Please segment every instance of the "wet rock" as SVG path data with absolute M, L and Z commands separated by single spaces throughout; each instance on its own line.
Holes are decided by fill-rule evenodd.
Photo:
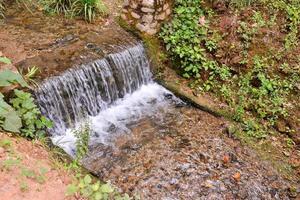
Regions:
M 153 8 L 143 7 L 141 9 L 142 12 L 147 13 L 154 13 L 155 11 Z
M 133 1 L 130 5 L 130 7 L 133 9 L 135 9 L 139 6 L 135 3 Z
M 151 29 L 152 28 L 156 28 L 158 24 L 158 23 L 159 22 L 155 21 L 149 25 Z
M 127 20 L 128 19 L 127 16 L 128 15 L 122 14 L 121 13 L 121 17 L 123 20 Z
M 172 178 L 169 182 L 169 184 L 174 185 L 179 183 L 178 179 L 174 178 Z
M 149 24 L 153 21 L 153 15 L 144 15 L 142 18 L 142 22 Z
M 129 6 L 129 0 L 124 0 L 123 3 L 123 7 Z
M 167 13 L 163 12 L 162 13 L 156 16 L 157 21 L 158 20 L 162 20 L 161 21 L 166 19 L 166 14 Z
M 155 3 L 154 0 L 143 0 L 142 3 L 143 6 L 146 7 L 153 8 Z
M 132 17 L 136 19 L 140 19 L 142 17 L 140 15 L 132 11 L 131 14 Z
M 136 27 L 139 31 L 144 32 L 147 30 L 148 30 L 148 26 L 146 25 L 144 25 L 140 23 L 139 23 L 135 25 L 137 26 Z

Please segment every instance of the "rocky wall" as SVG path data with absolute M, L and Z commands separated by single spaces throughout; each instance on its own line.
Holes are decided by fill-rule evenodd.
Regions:
M 163 21 L 169 17 L 171 13 L 171 9 L 172 1 L 170 0 L 125 0 L 124 3 L 121 18 L 141 32 L 149 35 L 153 35 L 158 32 Z

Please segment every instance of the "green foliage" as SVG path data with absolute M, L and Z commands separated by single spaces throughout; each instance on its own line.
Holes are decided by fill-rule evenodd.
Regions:
M 253 5 L 254 10 L 253 15 L 241 17 L 242 21 L 238 21 L 239 26 L 235 33 L 239 38 L 243 49 L 240 55 L 244 56 L 243 57 L 237 72 L 235 68 L 235 74 L 231 74 L 230 66 L 221 65 L 222 59 L 218 59 L 218 42 L 221 38 L 215 36 L 218 31 L 212 28 L 209 23 L 209 19 L 212 19 L 208 13 L 207 8 L 203 7 L 200 0 L 196 1 L 185 1 L 177 0 L 175 3 L 174 17 L 172 21 L 163 26 L 160 36 L 163 40 L 171 58 L 176 66 L 180 65 L 183 70 L 183 77 L 192 78 L 191 88 L 201 91 L 212 91 L 221 95 L 223 100 L 225 100 L 234 112 L 234 119 L 242 124 L 244 132 L 253 137 L 260 138 L 266 137 L 278 119 L 287 117 L 290 107 L 287 103 L 295 91 L 295 85 L 299 84 L 300 77 L 299 68 L 300 61 L 291 65 L 281 61 L 284 56 L 284 49 L 274 54 L 268 51 L 264 52 L 254 46 L 253 41 L 261 38 L 260 32 L 262 28 L 267 29 L 272 29 L 277 22 L 277 14 L 279 10 L 286 14 L 288 32 L 285 41 L 282 46 L 286 49 L 290 49 L 298 44 L 299 30 L 299 1 L 284 1 L 280 0 L 272 1 L 266 0 L 252 1 L 234 0 L 226 1 L 230 5 L 234 5 L 235 8 Z M 254 5 L 267 5 L 268 12 L 262 12 L 254 8 Z M 287 73 L 283 76 L 278 73 L 278 63 L 281 71 Z M 237 9 L 235 13 L 240 14 Z M 249 57 L 251 51 L 251 59 Z
M 10 102 L 13 106 L 13 107 L 18 113 L 22 120 L 23 126 L 21 129 L 21 135 L 23 136 L 32 138 L 44 136 L 45 134 L 45 128 L 49 128 L 52 126 L 51 122 L 41 115 L 40 111 L 37 107 L 30 93 L 24 92 L 20 90 L 14 90 L 15 96 L 15 98 L 11 99 Z
M 17 159 L 9 158 L 5 160 L 2 162 L 2 167 L 6 170 L 11 170 L 11 168 L 19 165 L 20 164 L 20 160 L 16 158 Z
M 21 119 L 18 114 L 12 106 L 5 102 L 4 97 L 0 92 L 0 127 L 6 131 L 15 132 L 19 133 L 22 126 L 22 122 Z
M 20 189 L 23 193 L 24 192 L 29 190 L 29 187 L 27 183 L 22 181 L 20 184 Z
M 77 140 L 76 141 L 76 158 L 75 162 L 79 162 L 86 154 L 88 151 L 88 147 L 90 135 L 90 124 L 89 122 L 85 122 L 77 129 L 72 133 L 76 136 Z
M 41 184 L 45 183 L 46 179 L 46 176 L 45 175 L 48 171 L 47 169 L 42 167 L 43 168 L 40 168 L 39 172 L 35 172 L 34 170 L 24 167 L 22 167 L 21 172 L 21 176 L 34 180 Z
M 95 19 L 98 14 L 101 15 L 106 15 L 107 9 L 102 0 L 43 0 L 42 3 L 43 4 L 46 11 L 51 12 L 57 13 L 62 13 L 66 15 L 67 16 L 73 17 L 80 16 L 82 17 L 89 22 L 91 22 Z
M 66 195 L 70 196 L 75 194 L 78 193 L 84 197 L 85 198 L 92 200 L 97 200 L 108 199 L 111 193 L 112 194 L 114 191 L 114 189 L 109 183 L 100 185 L 100 181 L 97 181 L 93 183 L 92 179 L 90 175 L 87 175 L 83 177 L 85 178 L 80 179 L 78 185 L 76 185 L 72 184 L 67 187 Z
M 217 62 L 210 59 L 207 54 L 214 52 L 217 48 L 217 44 L 220 39 L 220 37 L 217 32 L 209 31 L 209 21 L 205 18 L 205 14 L 212 15 L 211 11 L 205 11 L 201 6 L 201 0 L 188 0 L 186 1 L 180 0 L 175 1 L 174 17 L 171 22 L 164 25 L 160 34 L 160 38 L 162 38 L 166 46 L 167 51 L 169 51 L 174 61 L 180 64 L 180 67 L 183 71 L 183 76 L 187 78 L 193 77 L 198 78 L 203 74 L 201 73 L 208 74 L 208 78 L 205 81 L 204 90 L 210 90 L 211 86 L 214 82 L 213 79 L 218 79 L 222 80 L 227 79 L 230 74 L 228 66 L 220 65 Z
M 257 1 L 253 0 L 229 0 L 229 6 L 233 7 L 234 8 L 239 9 L 249 6 Z
M 204 12 L 200 7 L 202 0 L 176 0 L 175 2 L 174 17 L 172 21 L 164 25 L 160 34 L 160 36 L 163 40 L 166 45 L 166 48 L 176 60 L 179 60 L 181 67 L 184 71 L 184 77 L 200 77 L 201 66 L 207 61 L 205 50 L 202 44 L 207 37 L 208 31 L 208 26 L 205 20 L 204 16 Z M 198 21 L 202 18 L 201 25 Z M 213 46 L 215 45 L 210 45 L 208 42 L 208 46 Z
M 102 183 L 98 180 L 94 181 L 92 177 L 88 174 L 85 175 L 83 174 L 79 165 L 81 160 L 86 154 L 88 152 L 88 148 L 90 133 L 90 122 L 85 122 L 78 128 L 72 133 L 77 137 L 76 146 L 76 156 L 75 158 L 68 168 L 72 168 L 72 171 L 76 171 L 76 178 L 72 184 L 68 185 L 66 192 L 66 196 L 72 196 L 77 194 L 87 199 L 92 200 L 102 200 L 111 199 L 124 200 L 128 200 L 132 199 L 127 194 L 123 195 L 119 194 L 115 189 L 110 183 Z
M 5 99 L 4 95 L 0 93 L 0 125 L 1 129 L 12 132 L 19 133 L 23 136 L 31 138 L 39 137 L 45 135 L 45 129 L 52 126 L 51 122 L 42 116 L 33 99 L 30 93 L 15 89 L 13 97 L 9 99 L 8 104 Z M 28 87 L 28 85 L 22 76 L 9 70 L 5 70 L 0 73 L 0 87 L 10 87 L 14 85 L 18 84 L 22 87 Z M 32 70 L 28 76 L 30 77 L 34 75 L 35 70 Z M 7 59 L 4 60 L 7 62 Z
M 4 87 L 11 86 L 13 84 L 19 84 L 23 87 L 28 87 L 28 85 L 20 74 L 15 73 L 10 70 L 4 70 L 0 72 L 0 87 Z
M 288 4 L 288 2 L 285 6 L 285 11 L 287 12 L 288 20 L 289 24 L 288 25 L 289 32 L 286 37 L 285 40 L 285 47 L 286 49 L 290 49 L 294 47 L 298 44 L 298 39 L 300 20 L 300 2 L 296 1 L 292 2 L 294 3 Z
M 6 57 L 0 57 L 0 62 L 4 63 L 5 64 L 11 64 L 11 60 Z
M 6 139 L 2 139 L 1 141 L 0 139 L 0 147 L 6 148 L 6 149 L 11 147 L 12 143 L 10 140 Z
M 5 14 L 4 16 L 5 9 L 4 0 L 0 0 L 0 18 L 4 18 Z M 0 59 L 1 61 L 1 57 Z
M 279 118 L 284 118 L 288 115 L 288 111 L 286 107 L 286 103 L 290 94 L 294 87 L 295 81 L 299 79 L 299 77 L 291 78 L 283 78 L 277 75 L 271 73 L 273 66 L 267 58 L 256 56 L 253 59 L 253 67 L 246 73 L 242 75 L 232 77 L 231 81 L 229 81 L 227 87 L 220 87 L 219 91 L 230 106 L 234 108 L 235 112 L 234 119 L 242 123 L 244 128 L 248 135 L 259 138 L 265 137 L 267 134 L 267 128 L 273 126 Z

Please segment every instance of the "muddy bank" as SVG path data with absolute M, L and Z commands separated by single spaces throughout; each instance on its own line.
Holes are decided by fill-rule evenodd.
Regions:
M 137 40 L 128 33 L 122 29 L 114 22 L 112 18 L 98 19 L 93 25 L 80 20 L 70 19 L 60 16 L 46 16 L 41 12 L 36 11 L 32 14 L 25 10 L 21 11 L 13 7 L 8 9 L 6 17 L 1 25 L 0 42 L 0 50 L 3 55 L 11 59 L 17 68 L 25 73 L 28 67 L 37 66 L 40 70 L 37 79 L 42 80 L 61 73 L 69 68 L 90 62 L 103 57 L 108 54 L 119 51 L 129 46 L 136 44 Z

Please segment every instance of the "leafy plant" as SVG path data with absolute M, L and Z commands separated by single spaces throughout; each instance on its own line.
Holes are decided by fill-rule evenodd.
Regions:
M 5 9 L 4 0 L 0 0 L 0 18 L 4 18 L 5 14 L 4 16 Z M 0 59 L 1 61 L 1 56 Z
M 0 91 L 0 125 L 1 129 L 12 132 L 20 133 L 23 137 L 24 136 L 32 138 L 39 137 L 45 134 L 45 129 L 51 127 L 52 123 L 43 116 L 42 116 L 33 99 L 30 93 L 15 89 L 14 92 L 14 97 L 10 99 L 7 104 L 4 96 Z M 15 85 L 19 85 L 22 87 L 28 87 L 28 85 L 21 75 L 13 72 L 9 70 L 5 70 L 0 73 L 0 88 L 6 87 L 10 87 Z M 10 59 L 2 57 L 1 62 L 10 63 Z M 30 78 L 37 70 L 33 69 L 28 76 Z
M 40 168 L 39 172 L 38 173 L 31 169 L 24 167 L 21 170 L 21 175 L 24 177 L 35 180 L 39 183 L 41 184 L 45 183 L 46 179 L 46 178 L 45 174 L 49 171 L 45 168 Z
M 88 148 L 90 133 L 90 122 L 85 122 L 78 128 L 72 133 L 77 137 L 76 146 L 76 156 L 72 163 L 67 167 L 73 171 L 76 171 L 76 178 L 72 184 L 68 185 L 66 192 L 67 196 L 79 195 L 87 199 L 92 200 L 102 200 L 111 199 L 124 200 L 128 200 L 132 199 L 126 194 L 122 195 L 117 192 L 113 186 L 109 183 L 102 183 L 99 181 L 94 181 L 91 175 L 87 174 L 85 175 L 83 174 L 79 165 L 81 160 L 86 154 L 88 152 Z
M 30 67 L 28 67 L 26 73 L 23 72 L 23 70 L 20 70 L 20 73 L 25 80 L 29 83 L 34 85 L 37 86 L 37 83 L 34 79 L 36 78 L 36 76 L 40 71 L 40 69 L 38 67 L 34 66 Z
M 29 187 L 27 183 L 23 181 L 20 183 L 20 190 L 23 192 L 28 191 Z
M 5 160 L 2 162 L 2 167 L 7 170 L 10 170 L 12 167 L 17 166 L 20 164 L 20 160 L 18 159 L 9 158 Z
M 6 149 L 10 147 L 11 147 L 12 144 L 11 140 L 6 139 L 2 139 L 1 141 L 0 139 L 0 147 L 6 148 Z
M 166 48 L 176 60 L 178 60 L 184 72 L 183 76 L 188 78 L 192 76 L 196 77 L 200 77 L 200 73 L 203 63 L 207 61 L 205 50 L 202 46 L 202 42 L 204 42 L 206 37 L 207 37 L 208 27 L 207 23 L 204 17 L 204 11 L 199 7 L 201 4 L 201 0 L 176 0 L 175 3 L 174 15 L 173 20 L 169 23 L 165 24 L 162 28 L 160 35 L 166 45 Z M 201 22 L 198 20 L 201 19 Z
M 14 90 L 15 95 L 16 97 L 10 100 L 10 102 L 21 118 L 22 119 L 23 127 L 19 130 L 21 130 L 21 135 L 32 138 L 44 136 L 45 134 L 45 128 L 49 128 L 53 125 L 52 124 L 49 120 L 42 116 L 40 111 L 34 102 L 34 100 L 32 97 L 30 93 L 24 92 L 20 90 Z
M 234 8 L 240 9 L 251 5 L 252 4 L 256 2 L 255 0 L 229 0 L 229 6 L 230 6 Z
M 105 5 L 102 1 L 103 0 L 44 0 L 43 3 L 46 10 L 53 10 L 53 12 L 58 13 L 62 13 L 68 16 L 74 17 L 78 16 L 82 16 L 83 18 L 89 22 L 91 22 L 95 19 L 98 14 L 101 15 L 105 15 L 107 9 Z

